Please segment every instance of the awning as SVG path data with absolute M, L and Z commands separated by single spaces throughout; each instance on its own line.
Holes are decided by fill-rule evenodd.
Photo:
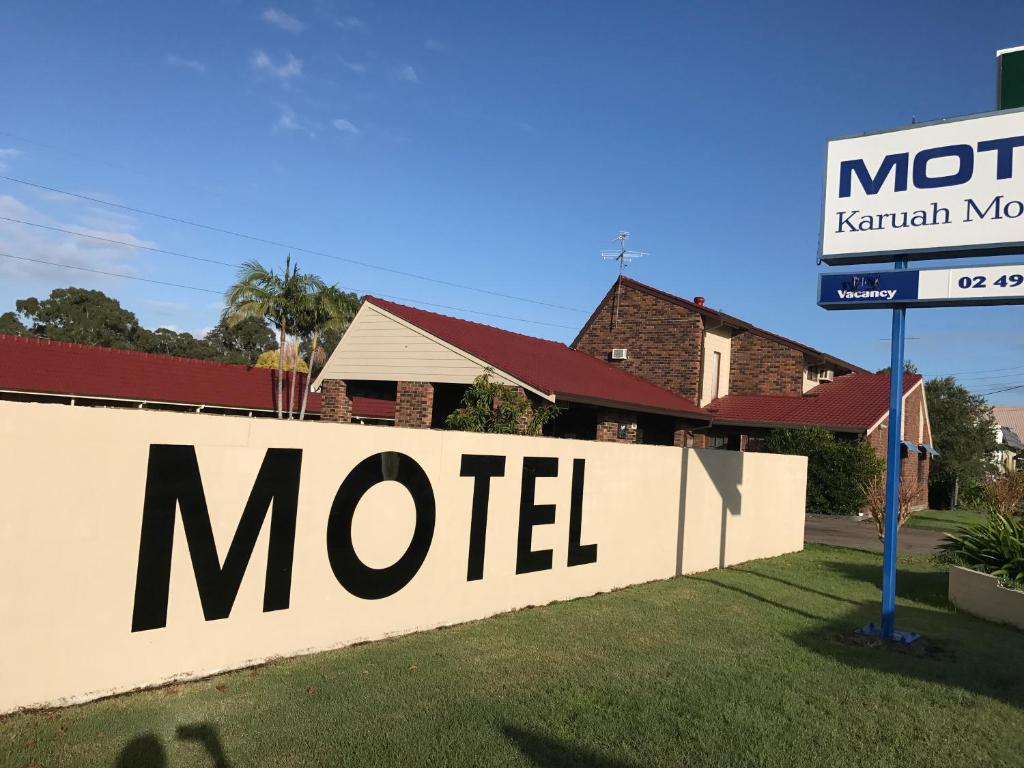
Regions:
M 930 444 L 920 444 L 919 448 L 922 452 L 927 453 L 930 457 L 935 457 L 939 456 L 939 452 Z
M 907 440 L 903 440 L 901 443 L 902 447 L 906 449 L 908 453 L 910 452 L 917 453 L 919 452 L 919 448 L 917 444 L 911 441 Z

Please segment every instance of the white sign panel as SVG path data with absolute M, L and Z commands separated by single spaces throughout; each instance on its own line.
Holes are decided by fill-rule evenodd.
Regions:
M 894 270 L 870 271 L 866 269 L 856 273 L 824 273 L 819 276 L 818 305 L 828 309 L 859 309 L 919 306 L 924 307 L 973 306 L 1024 304 L 1024 264 L 1011 264 L 913 270 Z
M 920 259 L 1003 254 L 1024 252 L 1024 110 L 1014 110 L 909 127 L 889 132 L 833 140 L 828 142 L 820 256 L 829 265 L 881 262 L 902 258 Z

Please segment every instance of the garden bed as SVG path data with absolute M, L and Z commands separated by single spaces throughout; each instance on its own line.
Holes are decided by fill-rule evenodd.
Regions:
M 955 566 L 950 569 L 949 584 L 949 599 L 959 610 L 994 622 L 1011 625 L 1024 631 L 1024 592 L 1002 586 L 998 577 L 959 566 Z

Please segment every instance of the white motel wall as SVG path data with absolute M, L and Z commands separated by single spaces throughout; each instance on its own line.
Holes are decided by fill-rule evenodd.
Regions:
M 264 661 L 486 617 L 494 614 L 799 550 L 803 543 L 806 460 L 798 457 L 551 439 L 24 403 L 0 402 L 0 465 L 3 473 L 0 541 L 0 712 L 76 702 L 173 680 L 197 677 Z

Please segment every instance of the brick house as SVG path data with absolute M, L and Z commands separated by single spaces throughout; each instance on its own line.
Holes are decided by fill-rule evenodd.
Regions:
M 323 395 L 322 421 L 350 421 L 357 397 L 393 403 L 394 423 L 398 427 L 439 428 L 459 405 L 465 391 L 475 378 L 490 369 L 493 380 L 522 391 L 535 404 L 552 403 L 563 409 L 556 419 L 545 426 L 545 435 L 617 442 L 681 445 L 691 440 L 693 431 L 706 428 L 712 418 L 691 399 L 568 346 L 367 296 L 315 383 Z
M 627 278 L 620 278 L 608 292 L 570 346 L 666 388 L 702 407 L 713 417 L 708 429 L 692 432 L 692 446 L 758 451 L 768 430 L 787 427 L 816 426 L 826 428 L 845 439 L 867 440 L 884 459 L 888 427 L 888 374 L 873 374 L 844 360 L 770 332 L 707 306 L 701 296 L 690 301 Z M 934 450 L 922 377 L 916 375 L 904 376 L 904 417 L 902 426 L 903 479 L 916 485 L 915 506 L 927 505 L 927 479 Z

